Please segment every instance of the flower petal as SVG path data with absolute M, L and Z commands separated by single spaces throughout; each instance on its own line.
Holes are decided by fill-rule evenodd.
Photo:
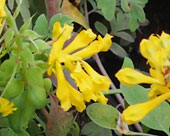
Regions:
M 56 63 L 56 75 L 58 83 L 58 84 L 56 92 L 57 96 L 59 99 L 61 103 L 61 107 L 66 111 L 68 111 L 71 107 L 71 105 L 74 105 L 79 112 L 82 112 L 86 107 L 84 103 L 84 99 L 82 94 L 71 86 L 66 80 L 64 76 L 64 74 L 62 70 L 61 63 L 60 65 L 57 61 Z
M 170 89 L 168 87 L 159 85 L 157 84 L 152 84 L 151 86 L 151 90 L 149 91 L 149 95 L 148 95 L 150 99 L 153 99 L 159 95 L 162 94 L 170 92 Z
M 78 61 L 74 69 L 71 73 L 71 77 L 75 80 L 76 83 L 79 88 L 79 89 L 82 93 L 85 100 L 85 101 L 90 102 L 90 100 L 98 101 L 97 100 L 97 98 L 94 93 L 95 88 L 94 88 L 92 80 L 88 74 L 83 70 L 79 62 Z
M 156 98 L 151 100 L 144 103 L 134 105 L 130 106 L 125 110 L 123 111 L 122 116 L 122 120 L 129 125 L 132 124 L 133 124 L 140 121 L 151 111 L 159 105 L 164 101 L 168 99 L 169 97 L 170 99 L 170 92 L 168 93 L 166 93 Z
M 146 83 L 150 84 L 154 83 L 163 84 L 165 84 L 161 82 L 161 81 L 151 77 L 145 75 L 135 70 L 129 68 L 125 68 L 120 70 L 116 73 L 115 77 L 116 76 L 121 83 L 128 85 L 133 85 L 142 83 Z
M 2 18 L 6 17 L 6 13 L 4 8 L 6 0 L 1 0 L 0 5 L 0 18 Z
M 84 61 L 82 61 L 83 65 L 83 67 L 85 70 L 89 75 L 93 81 L 95 86 L 95 90 L 97 90 L 94 92 L 108 91 L 109 91 L 109 90 L 111 83 L 109 78 L 105 76 L 103 76 L 97 73 L 89 64 Z
M 53 51 L 55 51 L 56 54 L 62 49 L 64 44 L 66 41 L 67 40 L 71 38 L 71 34 L 73 30 L 73 26 L 67 25 L 69 24 L 64 24 L 64 27 L 63 28 L 61 27 L 59 22 L 56 22 L 53 27 L 53 39 L 56 40 L 54 39 L 58 38 L 56 42 L 55 41 L 52 48 L 54 48 Z
M 162 67 L 163 63 L 162 61 L 163 59 L 163 55 L 165 55 L 165 51 L 162 47 L 161 49 L 161 46 L 157 46 L 151 41 L 145 39 L 141 41 L 140 45 L 140 49 L 142 56 L 144 56 L 147 60 L 148 58 L 148 62 L 152 64 L 150 65 L 156 68 Z
M 86 58 L 94 55 L 95 54 L 96 54 L 103 51 L 107 51 L 110 47 L 112 43 L 112 42 L 111 38 L 114 37 L 108 34 L 106 34 L 104 38 L 101 38 L 101 36 L 98 36 L 98 40 L 96 40 L 93 42 L 87 47 L 81 50 L 76 52 L 76 53 L 73 54 L 73 56 L 77 56 L 82 58 Z
M 72 53 L 72 52 L 82 48 L 88 46 L 88 44 L 96 38 L 96 34 L 93 33 L 91 29 L 87 29 L 89 30 L 83 30 L 78 34 L 77 35 L 71 43 L 63 50 L 65 54 L 66 53 Z
M 3 117 L 9 116 L 7 115 L 14 113 L 12 112 L 17 110 L 17 108 L 12 107 L 15 105 L 12 103 L 8 103 L 10 102 L 6 99 L 1 97 L 0 100 L 0 114 L 1 112 Z

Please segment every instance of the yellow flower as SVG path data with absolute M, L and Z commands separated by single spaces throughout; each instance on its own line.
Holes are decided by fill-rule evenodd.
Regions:
M 152 99 L 148 102 L 141 104 L 133 105 L 127 108 L 123 113 L 122 118 L 126 123 L 131 124 L 139 121 L 143 118 L 152 110 L 161 103 L 169 98 L 170 98 L 170 69 L 170 35 L 167 34 L 163 32 L 162 33 L 159 37 L 159 35 L 151 35 L 148 40 L 146 39 L 142 40 L 140 44 L 140 50 L 142 55 L 147 59 L 149 64 L 151 67 L 149 73 L 150 71 L 150 76 L 146 75 L 143 74 L 133 69 L 127 68 L 122 69 L 117 72 L 115 76 L 116 76 L 121 83 L 128 85 L 133 85 L 143 83 L 151 84 L 151 89 L 149 93 L 149 98 Z M 151 105 L 153 106 L 148 106 Z
M 17 110 L 17 108 L 12 107 L 15 105 L 12 103 L 8 103 L 10 102 L 6 99 L 1 97 L 0 100 L 0 114 L 1 112 L 3 117 L 9 116 L 7 115 L 14 113 L 12 112 Z
M 0 5 L 0 26 L 1 28 L 1 23 L 3 18 L 6 17 L 6 13 L 4 9 L 5 4 L 6 0 L 1 0 Z
M 56 94 L 59 99 L 61 103 L 61 107 L 66 111 L 70 109 L 72 105 L 75 106 L 78 111 L 81 112 L 86 108 L 85 102 L 90 102 L 90 100 L 97 101 L 103 104 L 107 104 L 107 98 L 103 95 L 101 91 L 108 91 L 110 86 L 110 81 L 107 77 L 100 75 L 92 69 L 90 65 L 83 60 L 84 58 L 89 57 L 99 52 L 103 51 L 107 51 L 110 47 L 112 43 L 111 38 L 113 37 L 108 34 L 103 38 L 100 36 L 98 36 L 98 40 L 95 40 L 97 35 L 93 33 L 91 29 L 86 30 L 82 30 L 79 34 L 77 34 L 75 38 L 64 48 L 64 46 L 68 41 L 71 37 L 72 32 L 74 27 L 65 24 L 63 28 L 61 27 L 59 22 L 55 22 L 53 29 L 53 38 L 58 40 L 53 44 L 49 57 L 49 67 L 47 71 L 48 75 L 51 75 L 53 72 L 56 76 L 58 81 L 58 86 L 56 90 Z M 70 76 L 75 82 L 79 90 L 77 90 L 66 80 L 64 74 L 62 70 L 62 65 L 67 68 L 70 72 Z
M 142 103 L 130 106 L 125 110 L 123 111 L 122 116 L 122 120 L 128 124 L 129 124 L 129 125 L 140 121 L 141 120 L 151 111 L 164 101 L 170 98 L 170 92 L 163 94 L 154 99 L 151 100 L 144 103 Z

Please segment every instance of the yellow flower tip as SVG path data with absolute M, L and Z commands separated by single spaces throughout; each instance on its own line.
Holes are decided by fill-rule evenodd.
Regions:
M 6 17 L 6 13 L 4 8 L 6 0 L 1 0 L 0 7 L 0 18 L 2 18 Z
M 132 124 L 136 123 L 140 121 L 150 112 L 158 106 L 163 102 L 168 99 L 170 98 L 170 92 L 163 94 L 149 101 L 142 103 L 130 106 L 125 110 L 123 111 L 122 116 L 122 120 L 129 125 Z
M 17 110 L 18 109 L 13 107 L 14 105 L 12 101 L 10 104 L 8 100 L 4 98 L 0 98 L 0 114 L 1 112 L 3 117 L 9 116 L 8 115 L 13 113 L 13 112 Z
M 66 37 L 66 40 L 70 38 L 71 38 L 71 33 L 73 30 L 73 26 L 67 25 L 69 24 L 64 24 L 64 28 L 63 26 L 62 28 L 60 22 L 55 22 L 53 26 L 52 35 L 53 33 L 53 39 L 57 39 L 56 38 L 62 35 L 64 37 Z
M 133 85 L 143 83 L 149 83 L 147 84 L 154 83 L 162 83 L 162 82 L 156 79 L 145 75 L 133 69 L 129 68 L 125 68 L 120 70 L 115 74 L 116 79 L 117 77 L 119 81 L 124 84 L 129 85 Z
M 106 34 L 103 39 L 102 39 L 100 35 L 98 37 L 99 42 L 101 39 L 103 44 L 101 45 L 103 45 L 101 50 L 99 51 L 108 51 L 110 47 L 112 44 L 112 40 L 110 40 L 114 37 L 112 35 Z

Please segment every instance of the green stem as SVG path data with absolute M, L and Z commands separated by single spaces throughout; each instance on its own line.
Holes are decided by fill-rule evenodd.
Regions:
M 2 93 L 0 97 L 4 97 L 3 96 L 7 90 L 8 87 L 11 83 L 16 73 L 18 67 L 18 63 L 17 63 L 14 68 L 13 72 L 9 80 Z

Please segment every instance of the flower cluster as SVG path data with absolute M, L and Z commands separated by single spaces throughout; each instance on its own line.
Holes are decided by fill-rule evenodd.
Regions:
M 55 22 L 53 29 L 53 40 L 55 41 L 52 47 L 49 57 L 49 64 L 50 66 L 48 70 L 48 75 L 54 73 L 57 78 L 58 83 L 57 87 L 56 94 L 61 103 L 61 107 L 66 111 L 70 109 L 72 105 L 75 106 L 78 111 L 81 112 L 86 108 L 85 103 L 91 101 L 89 100 L 97 101 L 103 104 L 107 104 L 107 98 L 103 95 L 102 91 L 108 91 L 110 86 L 110 81 L 107 77 L 100 75 L 95 71 L 91 67 L 88 63 L 86 63 L 83 59 L 91 56 L 99 52 L 103 51 L 107 51 L 110 47 L 112 43 L 111 38 L 113 37 L 107 33 L 103 39 L 99 34 L 96 41 L 96 35 L 90 29 L 86 30 L 82 30 L 65 48 L 63 47 L 71 37 L 72 32 L 74 27 L 66 24 L 62 28 L 59 22 Z M 65 78 L 63 68 L 69 70 L 71 78 L 74 80 L 79 90 L 75 89 Z
M 8 103 L 10 102 L 6 99 L 1 97 L 0 100 L 0 114 L 1 112 L 3 117 L 9 116 L 7 115 L 14 113 L 12 112 L 17 110 L 17 108 L 12 107 L 15 105 L 12 103 Z
M 149 95 L 150 101 L 143 103 L 130 106 L 125 110 L 123 111 L 122 118 L 127 124 L 132 124 L 138 122 L 144 118 L 149 112 L 155 108 L 164 101 L 169 99 L 170 97 L 170 35 L 167 34 L 163 32 L 162 33 L 159 37 L 159 35 L 152 35 L 147 39 L 143 39 L 140 44 L 140 50 L 142 55 L 147 59 L 150 66 L 150 76 L 145 75 L 135 70 L 128 68 L 121 69 L 115 76 L 118 78 L 121 83 L 128 85 L 133 85 L 143 83 L 151 84 L 151 90 L 149 91 Z
M 4 9 L 5 3 L 6 0 L 1 0 L 0 3 L 0 28 L 1 26 L 2 20 L 5 16 L 6 18 L 6 13 Z

